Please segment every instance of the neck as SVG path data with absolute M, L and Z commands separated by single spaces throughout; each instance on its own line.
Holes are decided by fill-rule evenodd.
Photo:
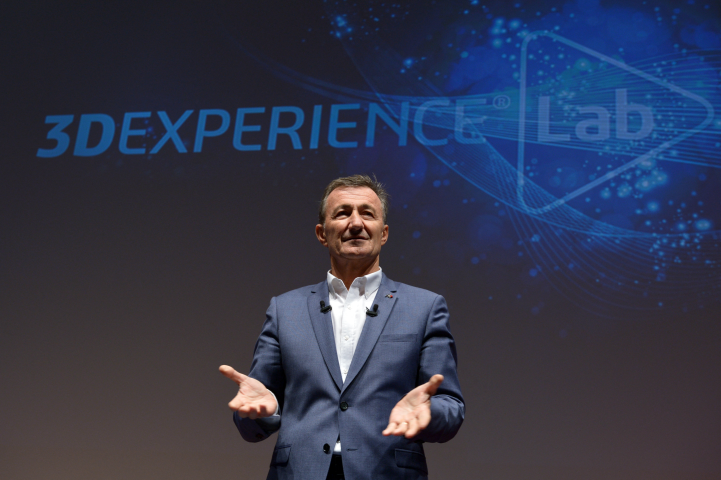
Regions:
M 351 284 L 355 279 L 375 272 L 379 270 L 379 256 L 369 260 L 363 258 L 363 261 L 355 260 L 337 259 L 331 256 L 331 274 L 342 281 L 347 289 L 350 289 Z

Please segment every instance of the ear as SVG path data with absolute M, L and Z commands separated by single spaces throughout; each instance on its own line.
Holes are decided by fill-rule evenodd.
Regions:
M 315 228 L 315 230 L 316 236 L 318 240 L 323 246 L 328 247 L 328 243 L 325 235 L 324 226 L 321 224 L 317 224 Z
M 381 241 L 381 245 L 383 245 L 387 242 L 389 233 L 389 227 L 387 224 L 383 226 Z

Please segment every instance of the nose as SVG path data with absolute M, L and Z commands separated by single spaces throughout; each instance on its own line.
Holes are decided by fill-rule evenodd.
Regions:
M 360 215 L 357 211 L 353 211 L 349 218 L 349 227 L 355 230 L 364 228 L 363 227 L 363 223 Z

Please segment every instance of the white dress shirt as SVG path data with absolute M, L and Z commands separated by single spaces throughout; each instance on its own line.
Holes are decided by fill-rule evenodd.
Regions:
M 329 301 L 331 308 L 334 338 L 343 381 L 345 380 L 366 319 L 366 308 L 371 309 L 374 300 L 382 279 L 382 269 L 375 272 L 355 279 L 348 290 L 342 281 L 329 272 L 327 274 L 327 282 L 329 290 Z
M 358 277 L 352 282 L 350 289 L 346 289 L 344 283 L 328 271 L 327 276 L 327 282 L 329 290 L 329 302 L 332 309 L 332 323 L 337 353 L 343 381 L 344 382 L 348 373 L 366 318 L 366 308 L 371 309 L 382 279 L 382 271 L 379 267 L 379 270 L 363 277 Z M 339 438 L 334 448 L 334 454 L 341 454 L 341 444 Z

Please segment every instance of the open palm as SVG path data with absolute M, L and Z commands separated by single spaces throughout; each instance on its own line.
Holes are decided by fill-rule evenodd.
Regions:
M 443 375 L 437 374 L 432 376 L 428 382 L 413 389 L 398 402 L 391 412 L 388 425 L 382 433 L 386 436 L 392 435 L 399 436 L 403 435 L 407 438 L 412 438 L 429 425 L 431 419 L 430 398 L 434 395 L 444 379 Z
M 277 401 L 273 395 L 261 382 L 236 371 L 231 366 L 223 365 L 219 369 L 222 374 L 235 382 L 238 386 L 238 393 L 228 404 L 229 408 L 237 412 L 241 417 L 254 419 L 271 416 L 277 411 Z

